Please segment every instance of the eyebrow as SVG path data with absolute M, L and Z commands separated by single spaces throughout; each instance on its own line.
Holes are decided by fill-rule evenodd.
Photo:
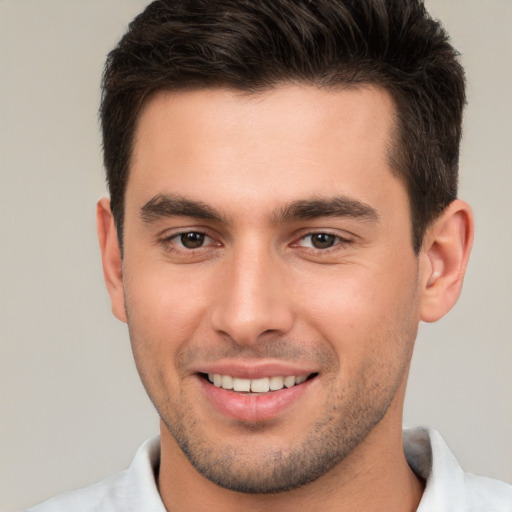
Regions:
M 376 209 L 367 204 L 346 196 L 336 196 L 334 197 L 313 199 L 311 200 L 301 200 L 295 201 L 284 207 L 281 210 L 274 219 L 275 223 L 297 220 L 311 220 L 323 217 L 347 217 L 370 222 L 379 222 L 379 215 Z
M 142 221 L 149 224 L 160 219 L 171 217 L 182 216 L 205 220 L 225 222 L 224 217 L 216 210 L 210 206 L 200 201 L 194 201 L 178 195 L 160 194 L 149 200 L 141 209 L 140 213 Z
M 311 220 L 323 217 L 346 217 L 378 223 L 379 217 L 377 210 L 367 204 L 346 196 L 336 196 L 327 198 L 318 198 L 295 201 L 285 206 L 276 214 L 272 216 L 272 222 L 276 224 L 286 222 L 301 220 Z M 226 224 L 227 220 L 218 210 L 200 201 L 191 200 L 179 195 L 167 194 L 159 194 L 150 199 L 141 209 L 141 219 L 148 224 L 164 218 L 182 216 L 203 220 L 215 221 Z

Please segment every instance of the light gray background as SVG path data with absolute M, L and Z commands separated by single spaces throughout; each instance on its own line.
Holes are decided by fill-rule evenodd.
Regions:
M 113 319 L 103 283 L 95 234 L 94 203 L 104 192 L 97 113 L 99 98 L 98 85 L 105 56 L 124 31 L 127 23 L 147 3 L 141 0 L 32 0 L 0 0 L 0 313 L 1 317 L 0 374 L 0 510 L 23 507 L 66 489 L 86 485 L 127 466 L 139 443 L 157 431 L 158 421 L 134 370 L 125 326 Z M 433 425 L 441 431 L 466 470 L 512 481 L 512 167 L 512 35 L 512 2 L 508 0 L 432 0 L 427 3 L 432 13 L 443 20 L 462 54 L 469 81 L 469 99 L 461 164 L 461 195 L 475 207 L 477 237 L 463 295 L 452 314 L 435 325 L 422 325 L 414 358 L 404 423 Z

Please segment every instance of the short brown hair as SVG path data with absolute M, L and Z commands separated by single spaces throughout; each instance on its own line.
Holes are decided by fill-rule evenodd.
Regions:
M 430 18 L 421 0 L 156 0 L 134 19 L 118 45 L 108 56 L 103 77 L 101 113 L 104 157 L 112 209 L 121 243 L 124 214 L 124 198 L 137 119 L 142 107 L 156 91 L 224 87 L 251 92 L 261 91 L 287 82 L 299 82 L 327 88 L 374 84 L 388 91 L 394 99 L 397 110 L 397 128 L 390 155 L 392 168 L 407 186 L 411 207 L 413 248 L 418 252 L 426 228 L 457 195 L 458 160 L 465 92 L 464 70 L 440 23 Z

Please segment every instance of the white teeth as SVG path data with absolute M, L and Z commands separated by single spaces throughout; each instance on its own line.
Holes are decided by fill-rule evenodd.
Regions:
M 275 390 L 279 390 L 283 388 L 284 386 L 284 377 L 278 376 L 274 376 L 269 379 L 269 389 L 274 391 Z
M 306 380 L 307 379 L 307 375 L 302 375 L 295 378 L 295 384 L 300 384 Z
M 254 379 L 247 379 L 234 377 L 226 375 L 208 373 L 208 379 L 217 387 L 221 387 L 227 390 L 233 390 L 239 392 L 265 393 L 271 391 L 277 391 L 283 389 L 284 387 L 289 388 L 302 383 L 308 378 L 308 374 L 296 376 L 277 376 Z
M 293 376 L 288 376 L 284 378 L 284 386 L 288 388 L 289 388 L 295 385 L 295 377 Z
M 250 391 L 251 383 L 251 379 L 233 378 L 233 388 L 235 391 L 242 392 L 248 392 Z
M 261 378 L 259 379 L 255 379 L 251 381 L 251 391 L 254 392 L 260 392 L 258 393 L 268 392 L 269 390 L 270 383 L 269 378 Z
M 231 376 L 227 375 L 223 375 L 221 381 L 221 387 L 228 390 L 233 389 L 233 379 Z

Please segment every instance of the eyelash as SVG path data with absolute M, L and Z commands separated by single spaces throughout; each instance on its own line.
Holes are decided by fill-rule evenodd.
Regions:
M 201 246 L 194 248 L 188 248 L 184 246 L 182 240 L 180 244 L 179 240 L 186 235 L 196 235 L 203 236 L 206 241 L 208 239 L 214 242 L 214 238 L 209 235 L 206 232 L 198 230 L 189 230 L 187 231 L 183 231 L 163 238 L 158 241 L 163 244 L 167 250 L 172 251 L 180 251 L 186 253 L 193 253 L 199 251 L 212 244 L 211 243 L 206 245 L 202 244 Z M 218 243 L 212 245 L 220 246 L 220 244 Z
M 221 245 L 219 242 L 215 243 L 215 239 L 206 232 L 198 230 L 191 230 L 189 231 L 183 231 L 161 239 L 159 242 L 165 245 L 167 250 L 172 251 L 180 251 L 184 253 L 192 254 L 202 250 L 212 245 L 218 247 Z M 327 231 L 315 231 L 303 235 L 290 245 L 290 247 L 301 247 L 319 254 L 333 251 L 345 247 L 354 241 L 350 239 Z M 182 237 L 186 235 L 198 235 L 205 238 L 202 239 L 212 241 L 206 245 L 203 243 L 197 247 L 192 248 L 184 246 Z M 311 241 L 312 237 L 322 235 L 334 238 L 332 245 L 323 248 L 315 247 Z M 300 243 L 309 238 L 312 246 L 306 247 Z M 181 239 L 181 243 L 176 241 Z
M 326 231 L 315 231 L 303 235 L 295 242 L 290 245 L 293 247 L 302 247 L 310 251 L 314 251 L 316 254 L 329 253 L 333 251 L 339 250 L 353 243 L 353 240 L 343 236 Z M 312 237 L 322 235 L 334 238 L 332 245 L 323 248 L 315 247 L 313 246 Z M 309 237 L 311 246 L 307 247 L 300 244 Z

